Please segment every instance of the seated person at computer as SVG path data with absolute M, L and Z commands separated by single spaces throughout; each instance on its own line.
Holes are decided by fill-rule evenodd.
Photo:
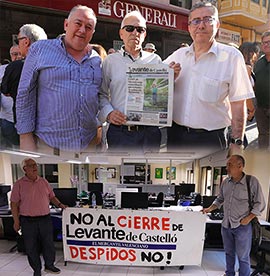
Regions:
M 42 266 L 40 257 L 40 253 L 42 253 L 45 264 L 45 271 L 57 274 L 61 272 L 60 269 L 54 266 L 55 258 L 55 249 L 53 241 L 53 228 L 51 219 L 49 206 L 50 202 L 60 208 L 65 209 L 66 207 L 57 198 L 47 180 L 38 176 L 38 166 L 35 160 L 30 158 L 26 158 L 21 162 L 21 167 L 25 174 L 26 175 L 15 182 L 11 194 L 11 210 L 14 221 L 14 229 L 17 233 L 21 228 L 22 232 L 27 256 L 30 265 L 34 271 L 34 276 L 41 276 L 41 272 Z

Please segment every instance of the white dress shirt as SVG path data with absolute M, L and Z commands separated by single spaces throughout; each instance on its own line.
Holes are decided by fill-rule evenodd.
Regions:
M 248 76 L 245 63 L 241 52 L 233 47 L 222 44 L 215 41 L 207 53 L 203 54 L 199 59 L 195 61 L 195 54 L 193 48 L 193 43 L 190 47 L 180 48 L 167 58 L 164 62 L 168 64 L 173 61 L 180 63 L 181 67 L 180 75 L 175 82 L 173 108 L 173 119 L 177 124 L 192 128 L 210 130 L 220 129 L 231 125 L 231 113 L 230 102 L 240 101 L 246 99 L 254 97 L 254 93 Z

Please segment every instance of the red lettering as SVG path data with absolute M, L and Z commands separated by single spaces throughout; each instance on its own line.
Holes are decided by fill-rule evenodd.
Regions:
M 86 252 L 86 248 L 85 247 L 81 247 L 79 248 L 80 252 L 80 258 L 83 260 L 87 260 Z
M 141 221 L 141 217 L 137 216 L 135 216 L 134 219 L 134 229 L 140 229 L 141 227 L 140 223 Z
M 126 220 L 126 216 L 120 216 L 117 220 L 118 225 L 122 227 L 125 227 L 126 225 L 127 224 L 123 222 L 123 223 L 120 221 L 124 220 L 125 221 Z
M 136 254 L 135 250 L 129 250 L 129 252 L 130 256 L 128 260 L 132 262 L 136 261 L 136 256 L 135 252 Z
M 117 249 L 113 248 L 111 250 L 111 257 L 110 255 L 111 259 L 109 259 L 113 261 L 117 259 L 118 259 L 118 253 Z
M 123 261 L 127 259 L 128 259 L 128 252 L 125 250 L 120 250 L 119 253 L 119 259 Z
M 98 260 L 100 260 L 102 255 L 104 254 L 105 250 L 102 248 L 98 248 L 97 251 L 97 256 Z
M 170 224 L 166 222 L 169 222 L 171 220 L 168 218 L 162 218 L 162 229 L 163 231 L 168 230 L 170 230 Z
M 171 219 L 167 218 L 161 218 L 161 219 L 157 217 L 144 217 L 136 216 L 132 217 L 130 217 L 122 216 L 118 217 L 117 222 L 120 227 L 133 228 L 137 230 L 138 229 L 157 230 L 170 230 L 169 220 Z
M 73 246 L 69 246 L 71 258 L 77 258 L 79 254 L 79 252 L 78 248 Z
M 142 228 L 145 229 L 151 229 L 150 223 L 150 219 L 147 217 L 143 217 L 142 220 Z
M 158 224 L 159 224 L 159 218 L 155 217 L 154 217 L 152 218 L 151 219 L 152 224 L 151 222 L 152 229 L 155 229 L 160 230 L 160 228 Z
M 136 260 L 136 251 L 132 249 L 128 250 L 124 249 L 119 250 L 116 248 L 106 248 L 106 250 L 102 248 L 98 248 L 90 247 L 88 250 L 89 255 L 88 258 L 90 260 L 101 260 L 102 258 L 107 260 L 108 261 L 114 261 L 118 260 L 123 261 L 127 260 L 131 262 L 137 261 Z M 81 259 L 85 260 L 86 255 L 85 252 L 85 247 L 81 248 L 71 247 L 73 248 L 69 248 L 73 251 L 72 256 L 73 258 L 77 257 L 80 255 Z
M 88 250 L 90 254 L 89 259 L 91 260 L 95 260 L 97 256 L 96 256 L 95 252 L 96 248 L 92 247 L 90 248 L 88 249 L 90 250 Z

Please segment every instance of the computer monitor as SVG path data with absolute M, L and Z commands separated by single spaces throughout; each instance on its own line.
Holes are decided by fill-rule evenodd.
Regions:
M 203 201 L 202 199 L 203 207 L 203 208 L 207 208 L 212 204 L 216 197 L 217 196 L 203 196 Z
M 115 206 L 121 207 L 121 193 L 124 192 L 130 192 L 138 194 L 138 188 L 116 188 L 115 195 Z
M 89 192 L 94 191 L 98 191 L 102 193 L 103 193 L 103 183 L 88 183 L 88 190 Z
M 133 189 L 133 188 L 137 189 L 140 194 L 142 191 L 142 187 L 128 186 L 125 187 L 128 189 Z
M 175 195 L 176 197 L 183 196 L 190 196 L 190 193 L 195 192 L 195 184 L 180 183 L 179 185 L 175 185 L 174 187 L 175 191 Z
M 148 193 L 138 193 L 122 192 L 121 195 L 121 208 L 140 209 L 147 209 L 148 207 Z
M 77 188 L 54 188 L 53 190 L 55 194 L 55 195 L 59 200 L 61 203 L 70 207 L 74 207 L 76 205 L 77 197 Z

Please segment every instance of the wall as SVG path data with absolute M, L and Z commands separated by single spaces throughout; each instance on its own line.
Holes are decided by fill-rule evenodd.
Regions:
M 71 187 L 70 177 L 71 175 L 71 165 L 69 164 L 59 163 L 58 166 L 58 175 L 59 187 Z
M 256 150 L 256 152 L 252 151 L 245 151 L 245 155 L 244 156 L 246 161 L 245 172 L 248 174 L 254 175 L 259 181 L 262 187 L 263 192 L 265 199 L 266 202 L 270 201 L 269 200 L 270 175 L 269 167 L 270 161 L 270 155 L 268 151 L 262 151 Z M 269 209 L 269 205 L 265 210 L 262 215 L 263 219 L 268 217 Z
M 9 155 L 7 154 L 0 154 L 0 183 L 9 184 L 13 184 L 12 177 L 11 159 Z
M 270 155 L 268 151 L 250 150 L 245 150 L 243 155 L 246 161 L 246 165 L 244 169 L 245 173 L 253 175 L 257 177 L 262 187 L 262 188 L 266 203 L 269 199 L 270 176 L 269 167 L 270 159 Z M 210 155 L 200 160 L 200 167 L 208 166 L 215 167 L 226 166 L 226 162 L 227 160 L 226 156 L 227 152 L 223 151 L 225 152 L 220 152 L 216 154 Z M 263 213 L 261 218 L 267 218 L 269 211 L 269 207 L 267 207 Z

